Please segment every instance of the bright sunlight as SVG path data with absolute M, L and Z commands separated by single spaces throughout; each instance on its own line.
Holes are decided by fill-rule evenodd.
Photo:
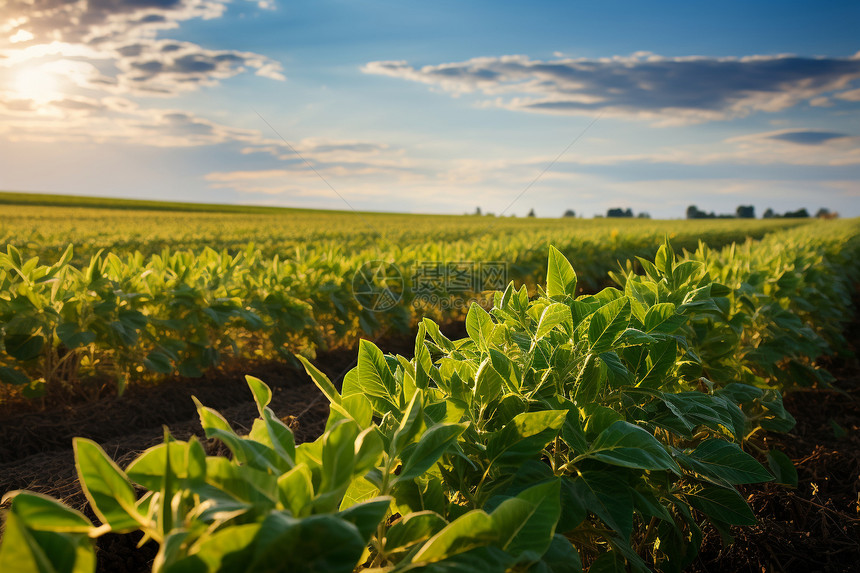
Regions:
M 59 87 L 59 83 L 55 74 L 40 68 L 28 68 L 17 73 L 13 86 L 14 92 L 22 98 L 29 99 L 37 103 L 43 104 L 56 99 L 60 98 Z

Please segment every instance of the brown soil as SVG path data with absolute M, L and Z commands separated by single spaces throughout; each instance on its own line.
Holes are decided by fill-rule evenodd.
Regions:
M 178 440 L 202 434 L 191 396 L 222 412 L 237 431 L 248 431 L 257 412 L 243 379 L 245 373 L 261 378 L 273 388 L 272 410 L 294 428 L 297 442 L 313 440 L 322 432 L 329 407 L 304 373 L 283 363 L 267 362 L 220 370 L 198 380 L 174 379 L 154 388 L 132 388 L 121 397 L 110 397 L 94 403 L 67 403 L 40 412 L 28 407 L 0 412 L 0 494 L 20 488 L 47 493 L 93 516 L 87 508 L 75 474 L 70 440 L 76 435 L 95 439 L 123 467 L 143 450 L 161 442 L 164 424 Z M 766 447 L 782 449 L 796 464 L 800 482 L 796 491 L 771 483 L 742 489 L 760 522 L 755 527 L 734 529 L 735 543 L 724 547 L 718 533 L 706 526 L 704 543 L 699 557 L 690 570 L 698 573 L 731 572 L 837 572 L 860 571 L 860 363 L 856 357 L 837 361 L 829 367 L 839 380 L 836 390 L 803 391 L 786 396 L 786 406 L 799 421 L 791 434 L 767 436 Z M 99 572 L 138 573 L 149 571 L 158 547 L 151 542 L 137 549 L 138 535 L 105 535 L 98 540 Z M 355 350 L 322 354 L 314 363 L 336 381 L 354 364 Z M 385 351 L 411 356 L 413 340 L 405 337 L 392 337 L 376 342 Z M 461 323 L 447 329 L 453 338 L 465 335 Z M 203 441 L 210 454 L 221 451 L 215 441 Z M 856 343 L 860 325 L 854 324 L 848 338 Z
M 792 489 L 775 484 L 748 486 L 742 489 L 758 520 L 758 525 L 748 528 L 733 528 L 734 543 L 724 547 L 716 530 L 707 529 L 699 559 L 690 570 L 700 573 L 733 572 L 783 572 L 860 572 L 860 359 L 860 322 L 855 320 L 846 334 L 855 356 L 844 356 L 827 365 L 838 381 L 830 391 L 824 389 L 794 392 L 785 396 L 785 407 L 797 419 L 797 426 L 788 434 L 769 434 L 765 440 L 767 448 L 779 448 L 792 459 L 798 471 L 798 488 Z

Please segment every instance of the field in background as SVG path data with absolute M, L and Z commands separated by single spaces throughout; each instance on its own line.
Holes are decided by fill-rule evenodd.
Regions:
M 26 388 L 27 396 L 114 382 L 122 389 L 129 382 L 176 373 L 193 378 L 230 359 L 291 358 L 296 352 L 312 357 L 317 350 L 351 346 L 360 337 L 407 331 L 424 315 L 444 323 L 462 319 L 472 300 L 488 302 L 487 294 L 513 283 L 527 285 L 531 293 L 545 281 L 547 249 L 552 244 L 576 264 L 580 292 L 593 292 L 611 283 L 607 275 L 625 261 L 651 257 L 667 236 L 678 253 L 695 250 L 701 241 L 714 248 L 761 238 L 774 231 L 821 222 L 787 220 L 658 221 L 634 219 L 552 219 L 362 213 L 138 201 L 21 194 L 0 194 L 0 244 L 8 254 L 0 254 L 0 320 L 3 324 L 0 368 L 5 388 Z
M 267 256 L 291 257 L 300 250 L 323 253 L 334 252 L 344 256 L 382 256 L 391 260 L 402 257 L 401 251 L 408 250 L 415 258 L 449 256 L 468 258 L 503 255 L 513 262 L 526 252 L 543 246 L 543 256 L 548 242 L 575 256 L 598 245 L 604 257 L 625 248 L 645 246 L 652 250 L 669 234 L 676 245 L 694 247 L 699 237 L 715 247 L 749 237 L 757 239 L 771 231 L 809 223 L 801 220 L 728 220 L 696 221 L 680 220 L 529 218 L 478 216 L 425 215 L 312 210 L 266 207 L 178 203 L 0 192 L 0 245 L 12 244 L 28 256 L 39 256 L 48 260 L 59 256 L 70 243 L 75 245 L 75 257 L 81 261 L 103 248 L 119 255 L 137 251 L 149 256 L 165 249 L 225 249 L 234 254 L 252 244 Z

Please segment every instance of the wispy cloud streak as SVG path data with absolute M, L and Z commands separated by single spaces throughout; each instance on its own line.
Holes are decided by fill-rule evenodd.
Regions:
M 592 114 L 599 110 L 610 116 L 650 120 L 659 125 L 678 125 L 742 117 L 752 113 L 781 111 L 808 100 L 850 88 L 860 77 L 860 53 L 850 57 L 805 57 L 792 55 L 754 56 L 739 58 L 681 57 L 670 58 L 640 51 L 632 55 L 598 59 L 568 58 L 546 61 L 519 56 L 476 58 L 460 62 L 415 67 L 403 61 L 374 61 L 363 66 L 363 72 L 424 83 L 455 95 L 477 93 L 491 97 L 481 103 L 521 111 L 563 114 Z M 854 91 L 846 91 L 842 97 L 852 100 Z

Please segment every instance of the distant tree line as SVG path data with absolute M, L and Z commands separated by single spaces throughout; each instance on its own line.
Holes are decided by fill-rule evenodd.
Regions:
M 687 219 L 726 219 L 730 218 L 751 219 L 755 219 L 755 211 L 753 205 L 741 205 L 737 207 L 735 214 L 720 214 L 718 215 L 713 212 L 709 213 L 698 209 L 695 205 L 690 205 L 686 211 L 686 215 Z M 788 211 L 782 214 L 775 213 L 770 207 L 762 215 L 764 219 L 775 218 L 810 218 L 809 212 L 804 207 L 795 211 Z M 838 213 L 831 213 L 827 208 L 820 208 L 814 217 L 820 218 L 829 219 L 838 217 Z
M 763 214 L 763 218 L 767 219 L 774 218 L 809 218 L 810 216 L 807 210 L 804 208 L 794 211 L 788 211 L 783 214 L 779 214 L 774 212 L 770 207 Z
M 782 214 L 775 213 L 770 207 L 763 213 L 763 218 L 809 218 L 810 216 L 809 212 L 804 208 L 794 211 L 789 211 Z M 838 218 L 839 214 L 826 208 L 821 208 L 814 214 L 815 218 L 824 219 L 831 219 Z
M 621 209 L 623 208 L 611 208 L 607 210 L 606 217 L 609 218 L 634 218 L 634 216 L 638 218 L 646 219 L 650 219 L 650 214 L 646 212 L 641 212 L 637 215 L 635 215 L 631 208 Z
M 755 213 L 754 206 L 748 205 L 741 205 L 737 207 L 735 214 L 721 214 L 717 215 L 713 211 L 709 213 L 698 209 L 696 205 L 690 205 L 686 211 L 686 215 L 687 219 L 714 219 L 718 218 L 723 219 L 739 218 L 748 219 L 755 219 Z
M 693 204 L 686 209 L 686 219 L 755 219 L 755 208 L 751 205 L 739 205 L 734 214 L 717 214 L 713 211 L 709 212 L 703 211 Z M 607 209 L 605 217 L 610 218 L 630 218 L 651 219 L 649 212 L 641 212 L 635 215 L 631 208 L 616 208 Z M 762 215 L 763 219 L 776 218 L 810 218 L 809 212 L 804 208 L 779 214 L 768 208 Z M 821 208 L 815 214 L 815 218 L 826 219 L 838 218 L 839 214 L 826 208 Z M 572 209 L 568 209 L 563 213 L 562 218 L 576 218 L 578 214 Z M 477 207 L 474 213 L 475 216 L 486 216 L 495 217 L 493 213 L 483 213 L 480 207 Z M 530 218 L 536 217 L 535 211 L 532 207 L 526 216 Z M 594 218 L 602 218 L 604 215 L 596 214 Z

